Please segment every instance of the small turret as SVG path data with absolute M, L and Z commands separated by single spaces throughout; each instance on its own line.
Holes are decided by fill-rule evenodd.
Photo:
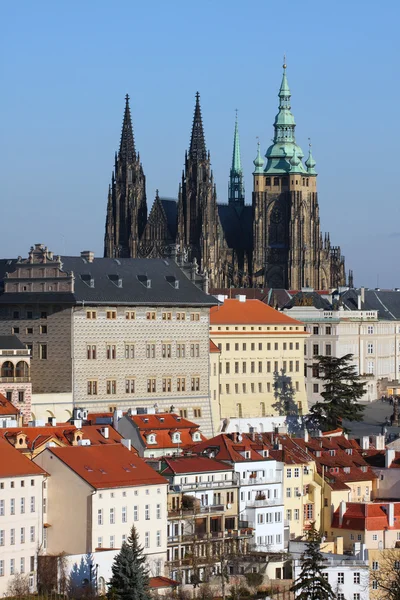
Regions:
M 260 147 L 260 143 L 258 140 L 257 145 L 257 155 L 253 163 L 255 166 L 254 174 L 261 174 L 263 173 L 264 161 L 261 155 Z
M 316 175 L 315 167 L 316 163 L 312 155 L 311 147 L 311 143 L 309 143 L 309 152 L 307 160 L 306 159 L 305 164 L 307 168 L 307 173 L 311 175 Z

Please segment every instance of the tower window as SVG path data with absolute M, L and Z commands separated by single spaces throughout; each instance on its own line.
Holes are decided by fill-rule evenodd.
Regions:
M 282 185 L 288 185 L 288 179 L 287 177 L 283 177 L 282 180 Z
M 265 183 L 268 187 L 269 186 L 271 185 L 271 178 L 269 177 L 267 177 Z
M 274 186 L 279 186 L 279 179 L 280 178 L 276 177 L 274 179 Z
M 309 184 L 309 180 L 307 177 L 306 181 L 306 185 L 308 188 Z

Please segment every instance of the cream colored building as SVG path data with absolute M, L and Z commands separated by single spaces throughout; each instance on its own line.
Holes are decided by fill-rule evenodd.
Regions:
M 292 401 L 300 413 L 307 410 L 307 404 L 304 377 L 304 344 L 309 334 L 305 332 L 303 324 L 257 300 L 248 300 L 244 295 L 234 299 L 225 299 L 222 305 L 210 308 L 210 337 L 220 351 L 219 364 L 219 399 L 211 399 L 220 406 L 220 418 L 239 417 L 239 418 L 268 416 L 277 414 L 279 402 L 275 396 L 275 383 L 291 382 L 293 391 Z M 217 381 L 213 372 L 214 389 Z
M 37 557 L 38 549 L 46 552 L 46 541 L 44 524 L 47 520 L 46 507 L 46 484 L 48 480 L 45 472 L 37 465 L 33 463 L 6 441 L 0 439 L 0 593 L 2 597 L 8 595 L 8 588 L 17 574 L 25 578 L 31 592 L 36 591 Z
M 167 539 L 165 525 L 167 518 L 167 481 L 123 444 L 103 446 L 82 445 L 75 447 L 48 448 L 33 460 L 50 474 L 48 497 L 47 521 L 49 525 L 48 552 L 52 554 L 63 552 L 70 554 L 92 553 L 104 549 L 120 548 L 122 543 L 129 535 L 131 527 L 135 525 L 150 569 L 159 575 L 163 575 L 167 546 Z

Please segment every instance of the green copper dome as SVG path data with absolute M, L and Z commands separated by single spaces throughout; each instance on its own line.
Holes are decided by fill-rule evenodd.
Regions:
M 257 155 L 253 163 L 255 167 L 254 173 L 261 173 L 262 175 L 263 171 L 264 161 L 261 155 L 260 146 L 260 142 L 258 142 L 257 147 Z
M 309 144 L 309 154 L 307 159 L 305 162 L 305 164 L 307 168 L 307 173 L 310 174 L 315 175 L 316 173 L 315 169 L 316 163 L 312 155 L 311 148 L 311 144 Z
M 281 84 L 278 95 L 279 99 L 279 109 L 274 122 L 274 136 L 273 143 L 268 149 L 266 153 L 267 162 L 264 172 L 271 174 L 280 174 L 292 172 L 306 173 L 302 160 L 304 156 L 302 149 L 296 144 L 295 137 L 295 120 L 291 110 L 290 100 L 291 96 L 286 74 L 286 64 L 284 64 Z

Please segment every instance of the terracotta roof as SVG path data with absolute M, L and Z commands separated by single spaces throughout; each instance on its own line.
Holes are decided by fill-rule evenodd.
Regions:
M 149 580 L 149 586 L 151 589 L 155 589 L 171 587 L 176 587 L 181 584 L 177 581 L 166 577 L 160 576 L 156 577 L 150 577 Z
M 386 450 L 368 449 L 370 450 L 362 450 L 362 456 L 368 464 L 372 467 L 381 469 L 386 468 L 386 462 L 385 458 L 386 454 Z M 400 467 L 400 451 L 395 451 L 395 456 L 389 467 L 395 469 Z
M 162 472 L 164 474 L 198 473 L 203 472 L 225 471 L 229 471 L 233 470 L 233 467 L 218 460 L 206 457 L 201 457 L 197 456 L 193 457 L 186 456 L 174 458 L 165 457 L 164 461 L 166 465 Z
M 6 441 L 0 438 L 0 477 L 26 476 L 29 475 L 46 475 L 45 471 L 22 454 Z
M 210 325 L 221 324 L 266 324 L 289 325 L 294 326 L 303 325 L 300 321 L 296 320 L 258 300 L 247 300 L 244 302 L 234 299 L 226 299 L 222 305 L 211 307 L 210 312 Z
M 158 430 L 168 429 L 180 430 L 185 428 L 188 429 L 198 429 L 199 426 L 195 423 L 181 417 L 174 413 L 159 413 L 157 414 L 131 415 L 129 417 L 137 426 L 140 430 Z
M 113 417 L 113 413 L 111 412 L 104 412 L 100 413 L 88 413 L 87 422 L 93 425 L 97 424 L 97 419 L 109 419 L 111 424 L 112 423 Z
M 19 414 L 19 410 L 2 394 L 0 392 L 0 416 L 4 416 L 13 415 L 17 416 Z
M 22 427 L 6 428 L 0 429 L 0 435 L 10 442 L 14 446 L 17 434 L 24 434 L 26 437 L 25 441 L 29 450 L 32 450 L 32 444 L 35 450 L 45 443 L 52 440 L 62 444 L 70 444 L 72 433 L 78 429 L 74 425 L 68 424 L 62 424 L 64 425 L 29 427 L 31 426 Z M 23 451 L 27 449 L 20 449 Z
M 219 353 L 221 352 L 217 345 L 210 339 L 210 345 L 209 349 L 210 353 Z
M 84 446 L 48 448 L 50 452 L 58 458 L 95 489 L 102 489 L 143 485 L 152 485 L 167 484 L 166 480 L 134 453 L 121 444 L 100 446 Z
M 203 441 L 192 446 L 191 451 L 197 454 L 208 453 L 214 453 L 215 459 L 226 461 L 235 462 L 271 460 L 271 457 L 263 457 L 263 450 L 268 450 L 267 446 L 258 440 L 252 440 L 250 435 L 242 434 L 240 442 L 234 440 L 235 434 L 227 434 L 221 433 L 213 438 Z M 240 453 L 249 452 L 251 457 L 247 458 Z
M 123 438 L 123 436 L 116 431 L 111 425 L 84 425 L 80 428 L 84 435 L 84 439 L 89 439 L 93 445 L 104 445 L 111 444 L 120 443 Z M 101 433 L 102 428 L 108 428 L 108 433 L 109 437 L 107 438 Z
M 342 529 L 362 531 L 383 531 L 384 529 L 395 530 L 400 529 L 400 502 L 393 502 L 394 512 L 394 522 L 393 526 L 389 526 L 388 515 L 388 502 L 372 503 L 348 503 L 346 505 L 346 509 L 343 515 L 342 525 L 340 525 L 340 507 L 335 511 L 332 520 L 332 527 Z

